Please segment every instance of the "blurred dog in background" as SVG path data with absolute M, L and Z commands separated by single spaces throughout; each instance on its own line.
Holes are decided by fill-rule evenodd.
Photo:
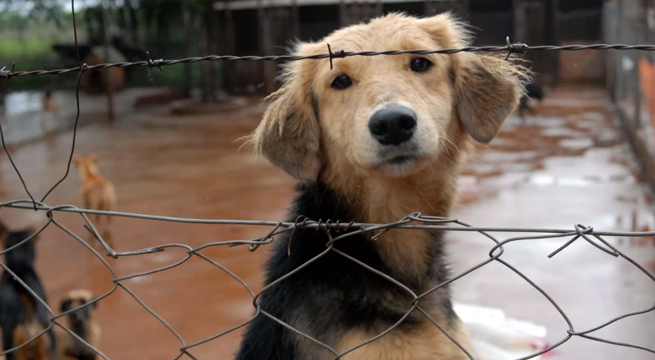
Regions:
M 96 153 L 92 153 L 88 157 L 84 157 L 76 155 L 73 157 L 73 161 L 77 167 L 82 187 L 81 191 L 82 193 L 85 209 L 107 211 L 111 211 L 115 208 L 116 198 L 114 185 L 107 179 L 100 174 L 96 166 L 97 159 L 98 157 Z M 111 216 L 103 216 L 90 214 L 89 217 L 93 224 L 97 228 L 99 233 L 109 246 L 113 248 L 110 229 Z M 90 234 L 89 241 L 93 239 L 94 235 Z
M 35 269 L 35 248 L 36 236 L 25 242 L 23 241 L 37 232 L 32 227 L 21 231 L 9 231 L 4 225 L 0 223 L 0 238 L 4 249 L 14 248 L 6 254 L 6 265 L 13 275 L 7 271 L 3 272 L 0 278 L 0 325 L 2 329 L 3 347 L 5 351 L 26 343 L 34 337 L 43 332 L 50 324 L 50 316 L 45 305 L 34 297 L 17 279 L 19 279 L 37 295 L 42 301 L 47 303 L 47 298 L 40 278 Z M 50 360 L 57 359 L 56 352 L 56 341 L 54 332 L 51 328 L 47 333 L 13 352 L 6 354 L 6 360 Z
M 96 302 L 81 309 L 74 311 L 67 315 L 68 323 L 66 327 L 89 344 L 97 349 L 100 340 L 101 330 L 92 315 L 97 306 Z M 63 329 L 59 329 L 58 334 L 58 343 L 60 346 L 59 352 L 61 360 L 95 360 L 101 358 L 84 344 Z M 77 289 L 68 293 L 67 297 L 62 300 L 60 306 L 61 312 L 65 312 L 91 302 L 95 297 L 91 291 L 83 289 Z
M 526 110 L 533 115 L 537 114 L 536 113 L 533 107 L 530 106 L 530 99 L 534 99 L 540 102 L 545 98 L 546 92 L 543 86 L 534 80 L 529 83 L 525 85 L 525 91 L 520 100 L 518 110 L 519 116 L 524 120 L 524 113 Z

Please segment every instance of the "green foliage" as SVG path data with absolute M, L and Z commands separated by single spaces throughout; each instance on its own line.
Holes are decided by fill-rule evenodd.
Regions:
M 0 59 L 15 59 L 36 58 L 46 57 L 48 54 L 52 52 L 52 41 L 48 39 L 27 38 L 23 40 L 15 39 L 5 39 L 0 42 Z
M 8 27 L 10 26 L 19 27 L 26 27 L 28 22 L 48 22 L 52 23 L 59 28 L 63 28 L 66 18 L 66 12 L 64 9 L 64 2 L 53 0 L 2 0 L 2 4 L 0 4 L 0 23 Z
M 71 44 L 73 40 L 72 17 L 69 0 L 0 0 L 0 67 L 16 62 L 16 70 L 49 69 L 74 66 L 70 61 L 62 63 L 52 48 L 53 44 Z M 184 14 L 190 14 L 198 21 L 204 21 L 206 12 L 211 8 L 213 1 L 207 0 L 103 0 L 108 22 L 119 29 L 123 40 L 150 51 L 153 57 L 169 59 L 186 57 L 198 53 L 198 37 L 188 38 L 187 21 Z M 180 87 L 189 84 L 195 88 L 204 81 L 198 64 L 191 64 L 191 82 L 187 78 L 186 65 L 165 67 L 163 72 L 153 68 L 151 77 L 146 76 L 148 72 L 146 68 L 128 69 L 128 86 L 153 86 Z M 88 7 L 76 6 L 76 16 L 79 39 L 84 44 L 88 40 L 97 43 L 102 41 L 102 14 L 98 5 Z M 14 90 L 48 87 L 74 87 L 77 79 L 76 73 L 69 76 L 32 76 L 12 79 L 11 86 Z M 214 63 L 216 74 L 220 74 L 220 63 Z M 216 79 L 216 83 L 221 84 L 220 79 Z M 83 3 L 77 0 L 76 5 Z

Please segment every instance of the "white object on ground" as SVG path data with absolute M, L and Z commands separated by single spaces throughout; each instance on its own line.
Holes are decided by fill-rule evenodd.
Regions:
M 546 349 L 550 346 L 545 339 L 547 332 L 546 328 L 527 322 L 507 317 L 501 309 L 490 308 L 456 303 L 453 308 L 467 327 L 476 353 L 476 360 L 509 360 L 522 358 Z M 533 358 L 534 360 L 552 359 L 556 358 L 554 350 Z

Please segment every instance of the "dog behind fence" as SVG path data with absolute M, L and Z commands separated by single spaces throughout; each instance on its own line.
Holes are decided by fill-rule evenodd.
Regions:
M 590 227 L 579 225 L 569 229 L 477 228 L 453 219 L 424 216 L 418 213 L 410 214 L 396 222 L 383 224 L 342 223 L 334 219 L 304 219 L 294 222 L 280 222 L 190 219 L 106 211 L 102 209 L 80 209 L 70 205 L 48 206 L 43 200 L 36 202 L 28 190 L 30 199 L 1 202 L 0 207 L 28 210 L 34 209 L 47 213 L 48 221 L 43 228 L 53 226 L 59 228 L 102 262 L 112 277 L 114 285 L 109 291 L 94 298 L 85 293 L 83 302 L 79 296 L 71 296 L 77 300 L 62 308 L 58 315 L 48 306 L 45 297 L 37 298 L 33 290 L 20 283 L 34 299 L 36 303 L 44 304 L 49 316 L 39 334 L 31 334 L 13 350 L 18 351 L 46 336 L 51 329 L 56 328 L 71 338 L 80 337 L 74 330 L 66 327 L 61 319 L 82 310 L 88 310 L 116 291 L 124 291 L 168 329 L 181 342 L 178 358 L 184 355 L 194 359 L 193 348 L 238 330 L 260 316 L 283 325 L 287 330 L 317 343 L 338 358 L 382 337 L 400 326 L 410 313 L 419 313 L 454 342 L 453 336 L 445 332 L 442 324 L 428 315 L 419 303 L 422 298 L 476 270 L 493 263 L 502 265 L 543 295 L 553 306 L 568 325 L 567 333 L 549 347 L 535 350 L 528 358 L 544 354 L 575 337 L 636 349 L 655 354 L 655 350 L 632 344 L 615 342 L 595 336 L 593 333 L 621 320 L 655 311 L 655 307 L 639 310 L 613 318 L 601 320 L 592 327 L 584 329 L 575 328 L 569 317 L 551 297 L 525 274 L 504 260 L 503 255 L 507 248 L 518 242 L 527 242 L 556 238 L 569 239 L 564 245 L 553 250 L 549 257 L 554 256 L 576 242 L 583 242 L 612 257 L 621 258 L 655 282 L 655 276 L 604 238 L 609 237 L 636 237 L 655 236 L 655 232 L 599 232 Z M 260 295 L 276 285 L 271 284 L 257 293 L 242 279 L 221 264 L 203 255 L 200 251 L 210 247 L 233 246 L 248 246 L 251 251 L 272 243 L 276 235 L 291 233 L 298 229 L 321 232 L 330 238 L 324 252 L 306 262 L 306 266 L 325 256 L 338 256 L 370 273 L 403 292 L 412 299 L 412 304 L 400 321 L 380 334 L 340 353 L 299 330 L 291 327 L 262 309 L 259 302 Z M 126 280 L 133 279 L 181 266 L 192 258 L 199 258 L 227 274 L 244 287 L 252 297 L 255 315 L 247 321 L 195 343 L 187 343 L 174 328 L 148 306 L 125 284 Z M 369 233 L 376 239 L 392 229 L 396 231 L 412 231 L 416 229 L 461 232 L 475 232 L 489 239 L 489 257 L 475 266 L 420 294 L 414 293 L 395 279 L 339 251 L 334 245 L 358 234 Z M 89 215 L 100 217 L 118 216 L 138 219 L 199 224 L 265 226 L 272 229 L 264 236 L 252 239 L 215 242 L 194 248 L 183 243 L 169 244 L 119 253 L 89 219 Z M 505 46 L 487 47 L 471 47 L 459 49 L 344 52 L 332 52 L 328 45 L 328 53 L 308 56 L 208 56 L 174 60 L 148 60 L 113 64 L 82 65 L 74 68 L 55 70 L 16 71 L 1 69 L 0 74 L 8 80 L 12 77 L 26 76 L 59 75 L 113 67 L 145 66 L 149 68 L 202 61 L 268 61 L 287 60 L 291 61 L 329 59 L 331 64 L 333 59 L 356 56 L 451 54 L 461 52 L 506 52 L 510 55 L 527 51 L 574 51 L 586 49 L 599 50 L 632 50 L 655 51 L 655 46 L 641 45 L 532 46 L 509 43 Z M 64 213 L 77 213 L 107 254 L 115 258 L 145 255 L 180 247 L 188 252 L 185 258 L 174 264 L 131 275 L 118 277 L 113 268 L 93 246 L 57 221 L 57 214 Z M 106 355 L 96 348 L 97 341 L 88 341 L 80 347 L 106 359 Z M 287 274 L 291 277 L 303 271 L 304 265 Z M 500 239 L 497 233 L 514 233 L 513 237 Z M 17 249 L 5 248 L 1 253 L 6 254 Z M 1 264 L 5 272 L 12 274 L 6 264 Z M 460 349 L 465 350 L 464 345 L 456 343 Z M 19 176 L 18 168 L 10 158 Z M 79 96 L 77 102 L 79 119 Z

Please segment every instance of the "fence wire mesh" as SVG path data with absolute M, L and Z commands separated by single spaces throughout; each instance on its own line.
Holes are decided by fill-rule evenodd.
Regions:
M 245 56 L 213 55 L 173 60 L 151 60 L 149 53 L 146 60 L 134 62 L 107 63 L 89 66 L 81 62 L 78 49 L 78 67 L 54 70 L 15 71 L 15 66 L 0 68 L 0 79 L 4 77 L 7 82 L 13 77 L 55 75 L 79 72 L 76 93 L 77 111 L 70 154 L 64 174 L 45 194 L 40 200 L 36 200 L 28 188 L 5 143 L 3 128 L 0 122 L 0 137 L 5 151 L 29 198 L 0 202 L 1 207 L 45 212 L 48 220 L 40 229 L 14 246 L 1 250 L 0 254 L 4 255 L 37 236 L 49 226 L 55 226 L 73 238 L 100 260 L 112 276 L 113 284 L 110 290 L 83 305 L 58 314 L 9 268 L 6 263 L 0 262 L 0 266 L 40 303 L 46 308 L 50 316 L 50 324 L 25 342 L 5 351 L 1 355 L 14 352 L 28 345 L 55 327 L 60 328 L 78 340 L 103 359 L 110 359 L 59 321 L 65 316 L 103 300 L 120 288 L 167 328 L 180 342 L 179 354 L 174 359 L 186 356 L 197 359 L 192 353 L 193 348 L 228 334 L 246 326 L 259 316 L 264 316 L 302 337 L 306 338 L 328 350 L 336 360 L 383 337 L 398 327 L 414 312 L 418 312 L 456 344 L 469 359 L 474 359 L 473 355 L 418 303 L 422 298 L 493 262 L 502 264 L 535 289 L 549 302 L 567 324 L 568 329 L 564 335 L 550 346 L 519 359 L 529 359 L 551 351 L 575 337 L 635 349 L 654 354 L 655 349 L 598 337 L 594 333 L 618 321 L 655 311 L 655 306 L 599 321 L 595 326 L 578 331 L 570 318 L 552 297 L 525 274 L 501 258 L 507 246 L 517 242 L 529 242 L 548 239 L 569 239 L 564 244 L 554 249 L 547 257 L 553 257 L 577 241 L 583 241 L 610 256 L 623 259 L 643 273 L 655 283 L 655 276 L 604 238 L 611 237 L 654 237 L 655 231 L 635 232 L 596 231 L 592 227 L 579 224 L 570 229 L 511 228 L 475 227 L 457 220 L 412 213 L 394 223 L 382 224 L 358 223 L 343 223 L 336 220 L 321 220 L 302 218 L 289 222 L 207 219 L 170 217 L 133 213 L 84 209 L 71 205 L 48 206 L 45 201 L 48 196 L 69 174 L 74 151 L 80 112 L 79 92 L 82 75 L 85 71 L 115 67 L 145 66 L 149 69 L 178 64 L 205 61 L 289 61 L 330 59 L 330 67 L 333 59 L 354 56 L 389 56 L 403 54 L 452 54 L 460 52 L 507 52 L 507 56 L 534 51 L 624 50 L 654 52 L 655 45 L 598 44 L 593 45 L 537 46 L 510 42 L 508 37 L 504 46 L 490 46 L 432 50 L 406 50 L 349 52 L 342 50 L 334 52 L 327 44 L 327 53 L 310 56 Z M 379 334 L 345 351 L 340 352 L 277 318 L 259 305 L 261 295 L 280 283 L 302 271 L 305 267 L 330 253 L 334 253 L 349 260 L 403 290 L 413 302 L 398 322 Z M 125 285 L 124 281 L 157 273 L 181 266 L 194 256 L 203 260 L 227 274 L 247 290 L 252 298 L 254 314 L 249 320 L 194 343 L 187 343 L 175 329 Z M 394 278 L 335 248 L 333 244 L 358 234 L 368 234 L 373 242 L 390 229 L 420 229 L 436 231 L 475 232 L 490 240 L 487 259 L 423 293 L 416 293 Z M 249 239 L 212 242 L 195 248 L 182 243 L 167 244 L 126 252 L 116 252 L 103 238 L 87 215 L 123 217 L 147 220 L 197 224 L 263 226 L 272 228 L 265 236 Z M 296 229 L 310 229 L 327 234 L 329 240 L 324 251 L 291 272 L 267 285 L 258 292 L 253 291 L 250 285 L 225 266 L 201 253 L 203 249 L 221 246 L 248 246 L 250 251 L 256 251 L 260 246 L 271 244 L 279 234 L 293 234 Z M 149 254 L 175 248 L 186 249 L 186 256 L 173 264 L 147 271 L 119 277 L 112 267 L 95 248 L 56 219 L 56 213 L 76 213 L 81 217 L 85 227 L 102 246 L 107 256 L 114 258 Z M 78 45 L 74 1 L 71 0 L 76 49 Z M 500 239 L 496 233 L 515 233 L 516 236 Z

